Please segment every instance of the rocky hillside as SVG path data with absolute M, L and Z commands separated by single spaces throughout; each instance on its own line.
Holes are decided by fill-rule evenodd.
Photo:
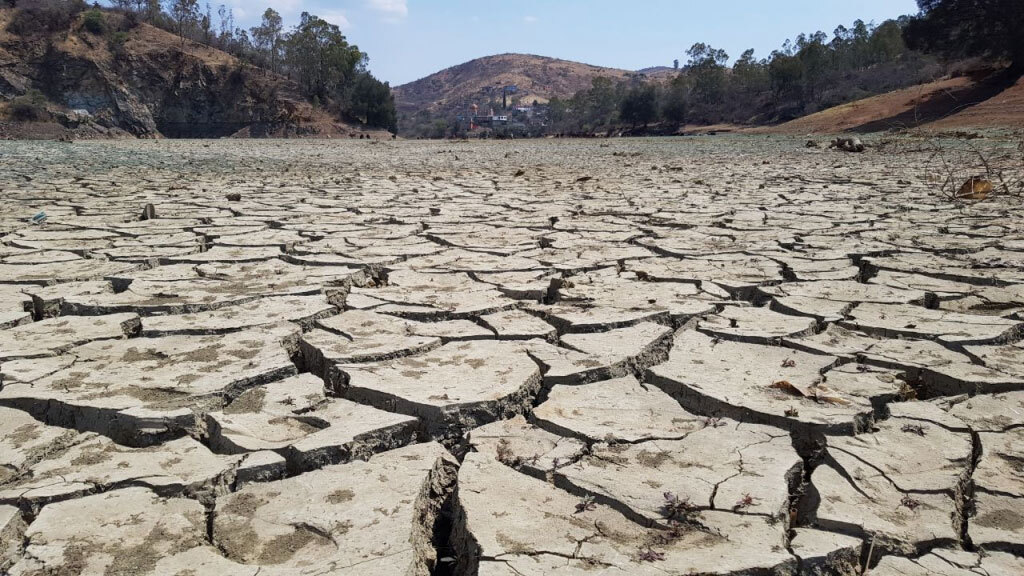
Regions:
M 617 80 L 627 79 L 633 72 L 540 56 L 521 54 L 500 54 L 476 59 L 441 71 L 416 81 L 393 88 L 399 113 L 412 114 L 422 110 L 445 114 L 464 109 L 475 102 L 482 107 L 492 98 L 501 101 L 503 86 L 515 86 L 519 89 L 515 95 L 523 102 L 531 103 L 535 100 L 544 103 L 553 97 L 568 97 L 580 90 L 590 87 L 593 79 L 602 76 Z
M 336 135 L 353 137 L 360 130 L 340 122 L 308 103 L 289 80 L 246 64 L 223 51 L 182 39 L 144 23 L 129 23 L 118 13 L 103 11 L 104 29 L 99 32 L 88 30 L 80 14 L 64 29 L 25 29 L 16 22 L 17 14 L 12 8 L 0 10 L 0 137 L 17 138 L 195 137 Z

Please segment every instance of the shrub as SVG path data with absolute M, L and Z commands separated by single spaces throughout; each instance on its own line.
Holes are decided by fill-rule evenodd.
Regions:
M 115 60 L 119 60 L 125 57 L 126 55 L 125 45 L 129 36 L 127 32 L 119 31 L 111 35 L 109 42 L 109 48 Z
M 94 8 L 87 11 L 84 16 L 83 23 L 83 27 L 89 32 L 95 35 L 103 35 L 106 31 L 107 25 L 104 15 L 101 10 Z
M 46 100 L 42 93 L 37 90 L 30 90 L 29 92 L 12 100 L 8 107 L 9 115 L 13 120 L 28 121 L 41 121 L 48 118 L 49 114 L 46 108 Z
M 6 29 L 13 34 L 27 36 L 67 29 L 78 15 L 87 8 L 84 0 L 18 0 L 15 4 L 17 9 Z
M 121 29 L 125 31 L 133 29 L 137 27 L 141 24 L 139 15 L 135 11 L 130 11 L 125 13 L 122 19 L 121 24 Z

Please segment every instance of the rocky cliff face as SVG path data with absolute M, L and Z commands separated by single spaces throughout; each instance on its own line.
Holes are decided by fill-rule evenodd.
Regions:
M 118 14 L 106 13 L 111 31 L 100 35 L 89 33 L 76 23 L 64 31 L 15 35 L 8 28 L 13 10 L 0 10 L 0 108 L 35 89 L 44 93 L 50 118 L 78 136 L 195 137 L 224 137 L 240 133 L 248 136 L 269 135 L 343 135 L 359 130 L 340 123 L 305 100 L 288 79 L 245 64 L 230 55 L 207 46 L 181 40 L 173 35 L 143 23 L 127 29 Z

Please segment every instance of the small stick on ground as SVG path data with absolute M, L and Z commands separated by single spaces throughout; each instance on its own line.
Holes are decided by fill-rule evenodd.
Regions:
M 873 555 L 875 544 L 875 536 L 872 536 L 871 545 L 870 543 L 869 552 L 865 560 L 864 565 L 861 572 L 861 576 L 866 576 L 869 571 L 870 561 Z

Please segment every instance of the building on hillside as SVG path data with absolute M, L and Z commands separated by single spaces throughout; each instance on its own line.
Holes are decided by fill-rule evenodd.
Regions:
M 480 126 L 491 126 L 489 127 L 507 125 L 509 121 L 509 117 L 506 115 L 488 115 L 484 116 L 473 116 L 473 124 Z

